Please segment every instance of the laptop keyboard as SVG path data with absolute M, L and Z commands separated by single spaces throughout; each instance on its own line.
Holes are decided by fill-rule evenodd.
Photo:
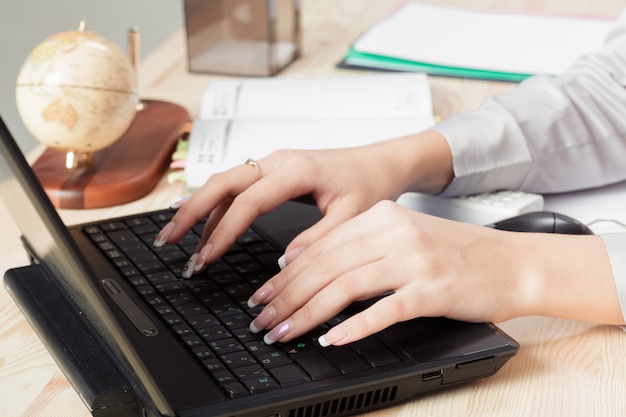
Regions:
M 380 339 L 373 336 L 347 346 L 322 348 L 317 343 L 317 337 L 342 320 L 341 315 L 295 341 L 265 345 L 261 334 L 254 334 L 247 329 L 251 321 L 260 313 L 262 306 L 248 308 L 247 301 L 254 291 L 279 270 L 276 262 L 280 254 L 260 236 L 250 229 L 238 239 L 236 243 L 219 261 L 207 266 L 203 272 L 189 279 L 180 278 L 185 264 L 194 251 L 202 233 L 203 223 L 198 224 L 177 244 L 156 248 L 152 244 L 157 233 L 172 218 L 173 212 L 166 211 L 84 226 L 82 229 L 177 337 L 179 341 L 230 397 L 239 397 L 275 389 L 362 371 L 399 362 L 402 358 Z

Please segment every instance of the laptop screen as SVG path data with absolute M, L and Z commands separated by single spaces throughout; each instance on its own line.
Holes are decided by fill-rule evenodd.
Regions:
M 0 116 L 0 198 L 22 233 L 23 242 L 29 253 L 67 292 L 81 309 L 100 329 L 102 334 L 111 334 L 107 332 L 102 332 L 103 318 L 109 315 L 109 310 L 104 304 L 94 281 L 85 278 L 95 275 L 87 270 L 87 265 L 69 232 L 58 215 L 4 122 Z

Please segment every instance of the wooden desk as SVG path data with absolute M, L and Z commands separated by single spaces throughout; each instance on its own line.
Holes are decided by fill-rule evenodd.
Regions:
M 520 352 L 494 377 L 424 396 L 404 405 L 369 414 L 379 416 L 538 416 L 626 416 L 626 334 L 618 328 L 545 318 L 530 317 L 503 322 L 500 326 L 522 344 Z M 88 416 L 87 412 L 80 400 L 3 288 L 0 292 L 0 416 Z M 303 56 L 282 73 L 279 77 L 351 76 L 356 72 L 334 68 L 352 41 L 368 27 L 394 9 L 402 0 L 303 0 Z M 194 115 L 198 110 L 202 92 L 209 80 L 225 77 L 187 74 L 186 67 L 184 32 L 180 31 L 144 60 L 141 70 L 141 92 L 144 97 L 168 100 L 184 105 Z M 489 94 L 508 91 L 513 84 L 431 77 L 435 112 L 443 118 L 478 107 Z M 574 2 L 567 0 L 474 0 L 472 7 L 512 11 L 535 11 L 615 17 L 623 6 L 622 0 L 597 0 L 593 2 Z M 185 190 L 179 185 L 169 185 L 163 180 L 154 192 L 141 200 L 113 208 L 80 211 L 64 210 L 59 213 L 68 224 L 165 207 Z M 26 264 L 28 260 L 19 243 L 19 232 L 4 209 L 0 206 L 2 233 L 0 237 L 0 272 Z M 466 6 L 465 0 L 441 0 L 436 3 Z

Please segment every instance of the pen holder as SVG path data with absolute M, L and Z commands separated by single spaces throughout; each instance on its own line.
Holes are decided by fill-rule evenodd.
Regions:
M 299 56 L 300 50 L 299 0 L 184 0 L 186 34 L 188 53 L 188 67 L 190 72 L 203 73 L 217 73 L 250 76 L 270 76 L 276 74 Z

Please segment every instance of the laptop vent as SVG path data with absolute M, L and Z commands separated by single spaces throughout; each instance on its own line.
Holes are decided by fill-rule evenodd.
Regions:
M 396 397 L 398 386 L 393 386 L 354 395 L 338 398 L 290 410 L 288 417 L 323 417 L 333 415 L 350 414 L 362 409 L 373 407 L 394 401 Z

